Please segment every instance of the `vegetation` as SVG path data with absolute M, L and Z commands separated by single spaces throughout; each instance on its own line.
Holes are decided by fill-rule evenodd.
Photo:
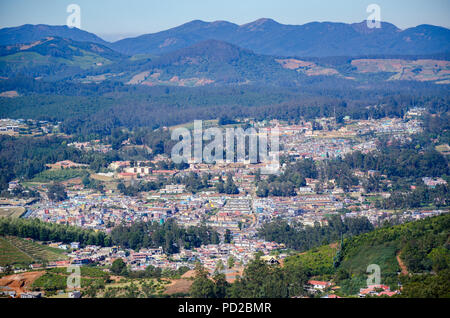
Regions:
M 227 297 L 236 298 L 284 298 L 305 295 L 306 293 L 304 287 L 306 283 L 307 279 L 306 273 L 300 267 L 287 267 L 283 268 L 278 265 L 270 265 L 258 257 L 249 263 L 244 272 L 243 276 L 239 278 L 232 284 L 227 283 L 223 274 L 215 273 L 212 279 L 209 278 L 206 271 L 197 265 L 197 274 L 190 291 L 191 296 L 197 298 L 223 298 Z
M 429 286 L 424 285 L 428 282 L 433 282 L 437 279 L 432 270 L 446 276 L 445 272 L 450 267 L 448 239 L 450 226 L 450 214 L 445 214 L 440 216 L 394 226 L 384 227 L 368 233 L 346 239 L 342 251 L 342 257 L 338 265 L 338 274 L 337 279 L 347 293 L 353 293 L 365 284 L 367 265 L 376 264 L 381 267 L 382 283 L 390 285 L 392 289 L 398 289 L 398 281 L 410 284 L 405 293 L 405 297 L 409 297 L 418 291 L 416 289 L 420 283 L 425 290 L 429 290 Z M 398 254 L 408 270 L 414 274 L 411 279 L 398 277 L 399 267 L 396 257 Z M 442 297 L 449 293 L 438 288 L 436 292 L 428 294 Z M 423 277 L 419 280 L 417 276 Z
M 111 238 L 102 232 L 95 232 L 91 230 L 82 229 L 77 227 L 44 222 L 37 219 L 22 219 L 0 218 L 0 235 L 8 235 L 26 238 L 30 238 L 41 241 L 57 241 L 65 243 L 80 242 L 83 246 L 88 245 L 111 246 Z
M 141 248 L 154 248 L 163 247 L 164 251 L 169 254 L 177 253 L 181 247 L 188 249 L 199 247 L 203 244 L 216 244 L 220 243 L 220 238 L 217 232 L 206 226 L 193 227 L 183 228 L 176 224 L 174 220 L 170 219 L 162 224 L 155 222 L 141 223 L 136 223 L 128 227 L 122 225 L 114 228 L 111 234 L 112 242 L 116 245 L 137 250 Z
M 0 259 L 0 266 L 11 265 L 25 265 L 33 263 L 47 263 L 53 261 L 64 260 L 66 257 L 63 250 L 42 245 L 31 240 L 26 240 L 18 237 L 10 236 L 0 237 L 0 243 L 2 247 L 2 253 Z
M 29 264 L 33 262 L 32 258 L 20 250 L 16 247 L 4 237 L 0 237 L 0 250 L 2 251 L 0 254 L 0 266 L 14 265 L 18 264 L 23 265 Z
M 319 223 L 314 226 L 305 226 L 300 223 L 296 223 L 290 224 L 280 218 L 272 222 L 266 223 L 259 230 L 258 235 L 266 240 L 285 244 L 286 247 L 294 249 L 300 252 L 304 251 L 340 240 L 343 235 L 350 236 L 368 232 L 373 230 L 373 225 L 365 217 L 355 218 L 346 218 L 343 222 L 340 215 L 333 215 L 328 220 L 328 225 L 321 226 Z
M 337 251 L 337 247 L 333 247 L 329 245 L 325 245 L 320 247 L 309 250 L 309 251 L 291 256 L 285 259 L 284 263 L 286 267 L 298 267 L 302 268 L 306 272 L 309 277 L 314 276 L 327 276 L 329 277 L 334 274 L 335 270 L 334 262 Z
M 82 178 L 90 173 L 86 170 L 82 169 L 58 169 L 56 170 L 46 170 L 36 175 L 31 181 L 34 182 L 42 182 L 44 183 L 53 181 L 54 182 L 60 182 L 75 178 Z

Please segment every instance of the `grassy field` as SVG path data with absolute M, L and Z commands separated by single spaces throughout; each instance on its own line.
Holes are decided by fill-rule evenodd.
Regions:
M 329 275 L 333 274 L 334 270 L 333 263 L 333 259 L 337 252 L 337 246 L 336 244 L 332 246 L 328 245 L 316 248 L 308 251 L 304 253 L 299 254 L 288 257 L 285 261 L 285 266 L 300 266 L 300 267 L 308 270 L 313 276 L 320 275 Z
M 371 264 L 376 264 L 380 266 L 382 272 L 387 273 L 391 273 L 400 271 L 400 269 L 396 257 L 396 252 L 398 248 L 395 243 L 390 242 L 392 243 L 388 243 L 371 246 L 368 248 L 364 246 L 359 249 L 355 255 L 353 255 L 351 259 L 344 259 L 341 267 L 347 270 L 351 273 L 356 274 L 365 274 L 368 266 Z
M 1 237 L 1 243 L 0 264 L 4 265 L 25 264 L 30 264 L 36 262 L 49 262 L 53 261 L 64 260 L 68 257 L 64 256 L 64 251 L 59 249 L 45 246 L 32 241 L 12 236 Z
M 88 170 L 82 169 L 59 169 L 57 170 L 46 170 L 42 172 L 37 175 L 31 180 L 29 181 L 34 182 L 49 182 L 53 181 L 58 182 L 69 180 L 71 179 L 84 177 L 86 175 L 90 174 Z
M 243 123 L 238 123 L 226 125 L 219 125 L 218 120 L 203 120 L 202 124 L 202 128 L 205 129 L 213 127 L 228 128 L 240 127 L 244 125 Z M 182 124 L 169 127 L 171 131 L 178 128 L 187 128 L 188 130 L 192 130 L 194 129 L 194 125 L 193 121 L 188 123 Z
M 32 258 L 21 251 L 16 247 L 9 242 L 6 238 L 0 236 L 0 266 L 12 265 L 19 264 L 29 264 L 33 262 Z
M 0 207 L 0 217 L 7 217 L 18 218 L 23 214 L 25 213 L 26 209 L 23 207 Z

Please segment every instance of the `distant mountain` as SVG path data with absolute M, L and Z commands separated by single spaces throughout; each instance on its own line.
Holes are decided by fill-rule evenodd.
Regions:
M 63 72 L 67 75 L 81 72 L 83 70 L 98 67 L 120 61 L 127 57 L 101 44 L 86 42 L 81 42 L 55 37 L 48 37 L 40 40 L 25 44 L 20 44 L 0 46 L 0 73 L 3 76 L 11 76 L 17 73 L 21 73 L 33 76 L 45 76 Z
M 146 54 L 159 55 L 185 48 L 210 39 L 227 42 L 260 54 L 283 56 L 312 57 L 379 55 L 408 54 L 413 55 L 444 53 L 450 53 L 450 29 L 429 25 L 422 25 L 404 30 L 401 30 L 392 24 L 383 22 L 380 29 L 371 29 L 367 27 L 366 21 L 351 24 L 328 22 L 314 22 L 301 25 L 284 25 L 273 20 L 264 18 L 244 25 L 239 25 L 224 21 L 207 22 L 195 20 L 174 28 L 156 33 L 148 34 L 133 38 L 127 38 L 110 44 L 94 34 L 81 30 L 64 26 L 34 25 L 29 24 L 18 27 L 0 29 L 0 45 L 8 45 L 30 43 L 50 36 L 70 39 L 76 41 L 102 44 L 126 55 Z
M 59 26 L 41 25 L 43 24 L 35 25 L 27 24 L 19 27 L 4 28 L 0 29 L 0 45 L 9 45 L 29 43 L 34 42 L 49 37 L 57 37 L 70 39 L 75 41 L 96 43 L 104 45 L 108 43 L 94 34 L 75 28 L 70 28 L 66 26 Z
M 269 19 L 261 19 L 251 23 L 240 26 L 224 21 L 210 23 L 199 21 L 194 21 L 173 29 L 155 34 L 124 40 L 112 44 L 76 40 L 54 36 L 47 36 L 31 42 L 0 46 L 0 76 L 9 77 L 20 74 L 35 77 L 47 77 L 51 80 L 70 79 L 85 82 L 100 82 L 106 80 L 121 81 L 128 84 L 189 86 L 249 84 L 301 86 L 310 80 L 319 81 L 325 78 L 336 82 L 344 80 L 370 82 L 382 80 L 406 80 L 450 84 L 450 69 L 449 54 L 425 55 L 415 55 L 419 52 L 436 52 L 448 47 L 448 29 L 425 25 L 402 31 L 391 24 L 383 23 L 381 29 L 368 29 L 365 23 L 354 24 L 332 23 L 311 23 L 301 26 L 283 25 Z M 95 35 L 79 30 L 65 27 L 44 27 L 43 30 L 51 31 L 64 30 L 72 37 L 90 38 Z M 131 57 L 113 50 L 123 46 L 128 49 L 120 51 L 130 54 L 146 52 L 148 53 Z M 379 54 L 382 47 L 396 55 Z M 215 39 L 211 37 L 227 38 L 227 41 Z M 282 40 L 292 37 L 292 41 Z M 37 31 L 39 25 L 32 28 Z
M 291 70 L 283 68 L 273 57 L 257 54 L 253 52 L 222 41 L 212 40 L 207 40 L 188 47 L 151 59 L 146 62 L 138 61 L 132 64 L 121 67 L 118 65 L 106 67 L 111 74 L 111 68 L 115 68 L 116 73 L 126 73 L 130 74 L 130 70 L 135 70 L 127 82 L 128 84 L 157 85 L 198 86 L 210 84 L 245 84 L 249 83 L 274 84 L 284 81 L 295 82 L 300 74 Z
M 226 21 L 206 22 L 196 20 L 165 31 L 121 40 L 110 45 L 114 49 L 127 55 L 142 54 L 148 54 L 159 55 L 189 46 L 210 39 L 224 41 L 248 49 L 260 54 L 287 56 L 315 57 L 336 56 L 386 55 L 401 54 L 429 54 L 450 52 L 450 30 L 446 28 L 428 25 L 422 25 L 402 31 L 392 24 L 383 22 L 380 29 L 371 29 L 367 27 L 366 22 L 352 24 L 325 22 L 314 22 L 302 25 L 284 25 L 270 19 L 261 19 L 241 26 Z
M 130 85 L 165 85 L 186 86 L 260 84 L 268 85 L 299 86 L 315 81 L 328 80 L 339 82 L 347 80 L 352 81 L 363 81 L 367 82 L 404 80 L 430 82 L 445 84 L 450 83 L 450 61 L 428 58 L 416 59 L 389 58 L 384 59 L 368 58 L 313 58 L 305 59 L 280 57 L 259 54 L 222 41 L 212 40 L 206 40 L 188 47 L 164 54 L 158 57 L 137 59 L 133 58 L 98 68 L 90 69 L 85 75 L 81 74 L 78 78 L 85 82 L 96 82 L 108 79 L 120 80 Z

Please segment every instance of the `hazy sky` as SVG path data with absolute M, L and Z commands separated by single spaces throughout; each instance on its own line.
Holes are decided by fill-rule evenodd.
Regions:
M 225 20 L 239 24 L 247 23 L 263 17 L 270 18 L 284 24 L 302 24 L 313 21 L 352 22 L 360 22 L 367 19 L 366 7 L 373 2 L 381 7 L 381 20 L 393 23 L 402 29 L 423 24 L 430 24 L 444 26 L 450 29 L 450 0 L 293 0 L 108 0 L 0 0 L 0 27 L 18 26 L 25 24 L 39 24 L 64 25 L 69 14 L 65 10 L 70 3 L 78 4 L 81 9 L 81 29 L 95 33 L 107 39 L 116 39 L 120 37 L 157 32 L 197 19 L 208 21 Z

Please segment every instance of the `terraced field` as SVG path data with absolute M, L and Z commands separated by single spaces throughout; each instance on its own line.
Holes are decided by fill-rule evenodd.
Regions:
M 33 259 L 21 251 L 13 245 L 6 239 L 4 237 L 0 237 L 0 266 L 12 265 L 17 264 L 27 264 L 32 263 Z
M 28 264 L 36 262 L 49 262 L 67 259 L 62 250 L 41 245 L 32 241 L 27 240 L 17 237 L 9 236 L 0 238 L 1 249 L 0 256 L 0 265 L 17 264 Z
M 21 216 L 26 210 L 25 208 L 21 207 L 8 206 L 6 207 L 0 207 L 0 217 L 8 217 L 17 218 Z

